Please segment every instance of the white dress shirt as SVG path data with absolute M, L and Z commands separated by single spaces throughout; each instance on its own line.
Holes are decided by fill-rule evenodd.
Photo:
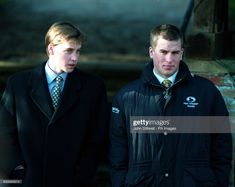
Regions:
M 166 78 L 164 78 L 160 75 L 154 71 L 154 70 L 153 68 L 153 73 L 160 83 L 161 85 L 162 83 Z M 178 69 L 173 75 L 167 78 L 169 80 L 172 82 L 172 86 L 174 84 L 178 71 Z

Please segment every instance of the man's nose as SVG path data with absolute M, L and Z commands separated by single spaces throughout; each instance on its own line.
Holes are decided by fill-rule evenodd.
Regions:
M 80 55 L 77 53 L 73 53 L 71 58 L 72 58 L 73 61 L 77 61 L 78 60 Z
M 173 57 L 174 56 L 170 53 L 169 53 L 165 56 L 165 60 L 168 62 L 171 62 Z

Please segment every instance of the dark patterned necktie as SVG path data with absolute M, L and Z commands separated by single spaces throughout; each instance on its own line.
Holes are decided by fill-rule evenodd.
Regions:
M 169 88 L 171 86 L 172 82 L 170 80 L 166 79 L 162 82 L 162 84 L 165 88 Z
M 52 103 L 55 110 L 57 109 L 60 102 L 61 96 L 61 89 L 63 78 L 61 76 L 57 76 L 55 80 L 56 80 L 56 83 L 54 87 L 53 86 L 52 95 Z

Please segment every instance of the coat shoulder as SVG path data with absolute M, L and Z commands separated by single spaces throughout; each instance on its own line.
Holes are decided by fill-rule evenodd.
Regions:
M 114 97 L 114 99 L 120 100 L 124 100 L 125 98 L 129 97 L 138 91 L 141 87 L 141 85 L 144 83 L 140 80 L 142 79 L 138 79 L 136 80 L 135 80 L 129 83 L 123 87 L 118 91 Z
M 215 84 L 210 80 L 207 78 L 201 76 L 195 75 L 191 76 L 193 77 L 192 79 L 194 84 L 201 87 L 202 89 L 209 90 L 217 90 L 217 88 Z
M 30 70 L 26 70 L 19 72 L 13 74 L 8 77 L 8 82 L 19 84 L 19 83 L 23 83 L 23 84 L 27 83 L 30 78 L 32 74 L 33 70 L 32 69 Z
M 79 69 L 78 71 L 77 68 L 74 72 L 75 76 L 83 82 L 83 84 L 88 85 L 94 87 L 101 87 L 105 88 L 105 84 L 103 78 L 102 78 L 98 76 L 85 71 Z

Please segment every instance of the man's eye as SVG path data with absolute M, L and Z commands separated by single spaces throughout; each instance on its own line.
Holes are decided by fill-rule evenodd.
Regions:
M 71 50 L 65 50 L 65 53 L 71 54 L 73 51 Z
M 167 54 L 167 51 L 160 51 L 160 53 L 165 54 Z
M 180 54 L 180 51 L 175 51 L 171 53 L 174 55 Z

